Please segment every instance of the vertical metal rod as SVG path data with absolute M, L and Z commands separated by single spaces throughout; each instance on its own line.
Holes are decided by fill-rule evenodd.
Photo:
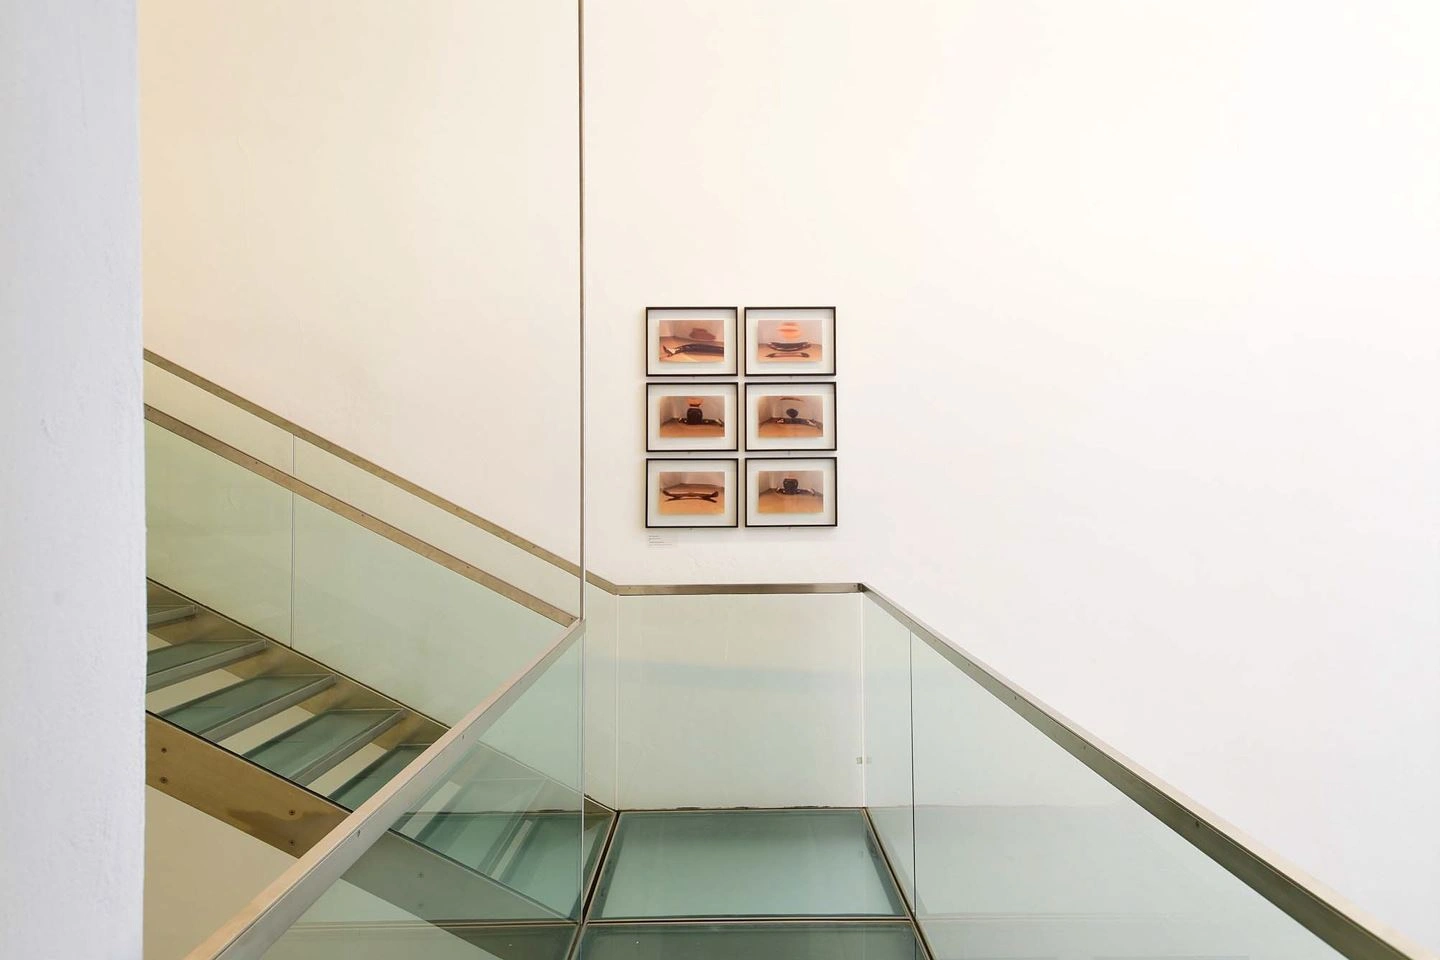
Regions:
M 580 602 L 579 617 L 583 620 L 585 613 L 585 589 L 587 578 L 585 493 L 586 489 L 586 282 L 585 243 L 586 198 L 585 181 L 585 108 L 584 85 L 585 58 L 584 31 L 584 0 L 577 0 L 577 131 L 578 213 L 577 224 L 578 258 L 579 356 L 579 529 L 578 533 Z
M 298 517 L 296 493 L 292 490 L 289 495 L 290 503 L 290 555 L 289 600 L 289 623 L 287 642 L 291 648 L 295 648 L 295 633 L 297 594 L 297 529 Z M 290 474 L 296 476 L 295 448 L 296 438 L 292 432 L 290 438 L 291 453 Z
M 583 625 L 585 616 L 587 580 L 585 524 L 586 520 L 585 497 L 586 409 L 585 233 L 584 20 L 584 0 L 576 0 L 577 35 L 577 200 L 578 286 L 578 341 L 579 353 L 578 376 L 578 478 L 578 588 L 579 592 L 578 615 Z M 580 654 L 577 727 L 579 815 L 577 845 L 577 917 L 571 952 L 578 953 L 588 899 L 585 871 L 587 861 L 585 845 L 586 808 L 586 736 L 588 700 L 586 694 L 590 645 L 583 630 L 580 639 Z M 600 865 L 597 861 L 597 878 Z

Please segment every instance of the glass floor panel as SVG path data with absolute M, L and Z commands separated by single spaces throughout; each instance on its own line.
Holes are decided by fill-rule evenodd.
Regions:
M 924 955 L 908 922 L 770 922 L 754 923 L 664 924 L 592 924 L 584 930 L 577 955 L 578 960 L 809 960 L 920 960 Z
M 794 917 L 903 917 L 904 908 L 886 867 L 875 848 L 865 818 L 859 810 L 754 810 L 746 811 L 683 811 L 621 814 L 614 841 L 605 862 L 590 920 L 617 920 Z

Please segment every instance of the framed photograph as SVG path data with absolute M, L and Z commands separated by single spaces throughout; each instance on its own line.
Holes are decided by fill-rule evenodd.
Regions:
M 836 450 L 836 384 L 832 382 L 788 383 L 747 383 L 745 388 L 746 402 L 746 444 L 748 450 Z
M 647 451 L 734 451 L 738 449 L 738 389 L 735 383 L 649 383 L 646 387 Z
M 837 310 L 833 307 L 747 307 L 745 311 L 746 349 L 745 372 L 747 376 L 808 375 L 827 376 L 836 374 L 835 323 Z
M 738 374 L 738 344 L 737 329 L 738 307 L 647 307 L 646 312 L 646 368 L 648 376 L 723 376 Z
M 646 462 L 646 528 L 663 528 L 738 527 L 739 476 L 738 459 L 690 459 L 682 460 L 649 458 Z
M 747 509 L 745 523 L 747 527 L 776 526 L 811 526 L 832 527 L 837 525 L 837 462 L 835 458 L 755 459 L 746 460 Z

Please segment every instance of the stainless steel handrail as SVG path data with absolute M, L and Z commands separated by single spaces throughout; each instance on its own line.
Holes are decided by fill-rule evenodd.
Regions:
M 142 352 L 144 361 L 241 410 L 331 454 L 372 475 L 572 575 L 579 575 L 579 565 L 409 480 L 300 425 L 269 410 L 151 350 L 146 349 Z
M 1340 953 L 1354 960 L 1437 960 L 1436 955 L 1373 918 L 1209 810 L 1099 739 L 939 634 L 874 588 L 862 584 L 862 590 L 913 634 L 1047 737 L 1153 816 Z
M 320 841 L 240 911 L 188 954 L 185 960 L 252 960 L 263 955 L 394 823 L 452 770 L 481 735 L 560 657 L 582 638 L 585 626 L 582 619 L 569 626 L 554 643 L 491 694 Z
M 592 575 L 589 582 L 612 595 L 622 597 L 663 596 L 769 595 L 820 595 L 858 593 L 863 591 L 863 585 L 853 582 L 819 583 L 742 583 L 720 584 L 655 584 L 617 585 Z

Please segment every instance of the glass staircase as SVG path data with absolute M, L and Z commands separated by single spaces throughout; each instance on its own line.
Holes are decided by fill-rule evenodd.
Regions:
M 860 644 L 855 713 L 864 756 L 843 760 L 867 805 L 843 808 L 612 810 L 586 795 L 587 624 L 555 586 L 580 574 L 552 556 L 542 576 L 506 549 L 445 527 L 464 512 L 342 458 L 321 468 L 317 451 L 339 449 L 221 391 L 210 395 L 228 406 L 210 427 L 243 424 L 234 437 L 218 438 L 168 412 L 146 408 L 151 525 L 147 687 L 150 784 L 300 857 L 286 873 L 190 954 L 188 960 L 495 960 L 1070 960 L 1424 960 L 1432 955 L 1379 926 L 1056 713 L 865 585 L 650 588 L 591 588 L 672 605 L 676 594 L 704 595 L 706 615 L 742 631 L 766 608 L 743 594 L 851 593 L 845 624 Z M 747 683 L 773 694 L 807 680 L 803 671 L 680 662 L 667 674 L 648 659 L 635 665 L 638 676 L 744 697 Z M 400 527 L 408 518 L 455 551 L 441 550 Z M 476 564 L 505 556 L 505 578 Z M 653 733 L 672 747 L 690 741 L 667 729 Z M 764 733 L 778 740 L 795 732 L 779 722 Z M 623 634 L 618 612 L 603 629 Z
M 152 718 L 248 760 L 256 776 L 272 775 L 353 812 L 420 756 L 447 727 L 297 652 L 152 582 L 148 587 L 150 649 L 147 656 L 147 706 Z M 573 790 L 497 750 L 485 750 L 470 759 L 463 789 L 450 790 L 396 825 L 396 832 L 428 852 L 495 882 L 515 894 L 511 908 L 520 915 L 534 918 L 571 916 L 578 908 L 563 866 L 571 822 L 562 813 L 573 801 Z M 592 865 L 613 813 L 592 801 L 585 810 L 584 843 Z M 175 763 L 184 764 L 183 738 L 169 737 Z M 229 783 L 233 794 L 244 795 L 248 783 L 242 776 Z M 157 787 L 177 790 L 183 785 L 172 775 Z M 282 849 L 285 842 L 264 836 Z
M 325 796 L 347 809 L 354 809 L 382 785 L 444 732 L 445 726 L 356 682 L 352 679 L 152 582 L 148 588 L 150 650 L 147 654 L 147 710 L 160 720 L 240 755 L 266 771 Z

